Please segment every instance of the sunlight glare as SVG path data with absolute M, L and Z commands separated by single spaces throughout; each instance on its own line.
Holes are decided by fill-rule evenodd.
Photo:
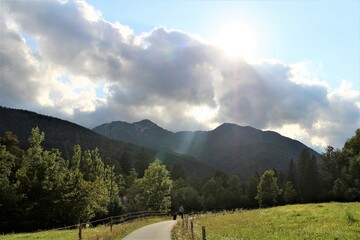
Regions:
M 218 47 L 228 56 L 232 58 L 239 58 L 250 59 L 254 57 L 256 50 L 257 45 L 256 42 L 256 36 L 250 27 L 244 24 L 238 23 L 228 23 L 221 26 L 214 39 L 214 45 Z
M 218 108 L 211 108 L 207 106 L 196 106 L 191 109 L 190 114 L 192 116 L 199 122 L 202 123 L 212 120 L 216 115 L 218 111 Z

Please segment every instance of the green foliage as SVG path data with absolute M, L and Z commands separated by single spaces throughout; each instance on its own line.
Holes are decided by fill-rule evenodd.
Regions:
M 23 155 L 14 155 L 6 149 L 14 150 L 17 142 L 3 139 L 16 139 L 7 134 L 2 139 L 3 143 L 12 143 L 5 145 L 0 145 L 0 180 L 1 184 L 0 201 L 0 207 L 2 211 L 0 225 L 0 231 L 25 230 L 32 230 L 42 228 L 50 228 L 62 225 L 88 221 L 95 216 L 107 213 L 110 207 L 118 204 L 119 187 L 121 183 L 115 175 L 114 168 L 104 164 L 97 149 L 82 151 L 79 145 L 74 146 L 74 156 L 69 160 L 63 159 L 59 150 L 44 150 L 41 145 L 45 138 L 45 134 L 35 127 L 28 139 L 30 146 Z
M 266 170 L 262 176 L 261 176 L 259 185 L 257 186 L 258 192 L 256 198 L 258 200 L 260 207 L 264 207 L 273 206 L 277 203 L 277 199 L 280 192 L 277 181 L 277 179 L 273 170 Z
M 283 192 L 285 202 L 288 203 L 294 203 L 296 199 L 297 195 L 297 193 L 294 187 L 292 182 L 291 181 L 287 181 L 285 185 L 285 188 Z
M 360 130 L 358 128 L 354 136 L 346 141 L 342 150 L 335 149 L 329 145 L 321 157 L 321 172 L 326 200 L 349 201 L 360 201 Z
M 219 178 L 212 178 L 208 180 L 207 180 L 203 186 L 202 189 L 202 193 L 204 200 L 204 204 L 206 209 L 211 210 L 222 209 L 224 205 L 223 204 L 223 198 L 225 191 L 224 187 L 222 185 L 222 180 Z
M 7 150 L 5 146 L 0 144 L 0 213 L 1 211 L 0 218 L 0 229 L 4 228 L 5 229 L 12 224 L 14 224 L 12 217 L 13 213 L 13 209 L 15 209 L 15 203 L 17 202 L 18 196 L 16 192 L 16 185 L 14 180 L 12 176 L 16 158 Z
M 317 163 L 315 157 L 310 155 L 309 151 L 306 149 L 304 149 L 301 154 L 298 163 L 298 181 L 297 183 L 299 196 L 301 202 L 317 201 L 318 199 L 320 187 L 320 178 Z
M 194 211 L 202 209 L 202 205 L 201 198 L 197 190 L 192 187 L 188 186 L 183 186 L 177 189 L 173 189 L 171 196 L 172 204 L 172 209 L 173 211 L 177 211 L 181 205 L 184 207 L 185 211 Z
M 258 185 L 260 181 L 260 177 L 257 173 L 250 177 L 247 192 L 247 194 L 252 207 L 256 207 L 259 206 L 255 203 L 257 203 L 256 195 L 257 197 L 258 189 Z
M 176 180 L 182 178 L 180 179 L 185 179 L 185 174 L 182 164 L 176 164 L 175 166 L 174 164 L 171 174 L 171 176 L 173 180 Z
M 121 158 L 120 159 L 120 165 L 124 174 L 129 175 L 132 168 L 131 159 L 129 154 L 126 148 L 125 150 L 122 154 Z
M 146 169 L 143 177 L 135 180 L 134 184 L 129 188 L 130 207 L 131 209 L 144 210 L 165 211 L 169 210 L 171 204 L 170 193 L 172 186 L 172 181 L 169 176 L 169 173 L 165 166 L 161 164 L 160 160 L 156 160 L 150 164 L 148 168 Z
M 147 155 L 144 149 L 136 156 L 135 169 L 128 169 L 131 165 L 125 150 L 118 164 L 126 175 L 117 174 L 114 167 L 104 163 L 97 148 L 83 150 L 79 144 L 74 146 L 73 155 L 64 158 L 58 149 L 47 150 L 41 147 L 46 135 L 35 127 L 28 138 L 29 146 L 26 150 L 20 149 L 17 137 L 8 131 L 0 139 L 0 232 L 19 231 L 29 231 L 67 225 L 87 221 L 109 215 L 120 214 L 124 211 L 155 210 L 165 211 L 171 208 L 176 211 L 182 204 L 187 211 L 196 210 L 214 210 L 244 208 L 273 206 L 277 204 L 294 203 L 325 200 L 330 201 L 360 201 L 360 155 L 359 150 L 360 130 L 344 144 L 343 149 L 335 149 L 329 146 L 321 156 L 319 168 L 316 159 L 305 149 L 296 161 L 291 160 L 286 174 L 268 170 L 260 177 L 256 174 L 245 182 L 240 180 L 238 176 L 232 175 L 219 171 L 213 177 L 196 182 L 192 179 L 184 180 L 182 165 L 178 164 L 172 165 L 172 177 L 177 179 L 173 185 L 167 169 L 160 161 L 150 162 L 151 158 Z M 357 217 L 349 213 L 346 218 L 348 223 L 357 224 Z M 120 202 L 120 196 L 127 197 L 128 201 Z
M 151 161 L 151 159 L 146 153 L 144 148 L 142 148 L 142 149 L 138 154 L 136 157 L 135 168 L 139 176 L 139 177 L 143 177 L 144 175 L 145 170 L 147 169 Z

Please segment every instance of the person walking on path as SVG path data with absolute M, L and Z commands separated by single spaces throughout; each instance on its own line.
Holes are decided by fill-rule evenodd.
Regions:
M 184 209 L 182 205 L 181 205 L 179 209 L 179 214 L 183 220 L 183 217 Z

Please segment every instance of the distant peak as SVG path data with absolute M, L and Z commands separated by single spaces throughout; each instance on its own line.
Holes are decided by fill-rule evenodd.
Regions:
M 145 119 L 138 122 L 134 122 L 131 124 L 135 125 L 139 125 L 149 127 L 158 127 L 158 125 L 153 122 L 152 121 L 148 119 Z
M 142 124 L 153 124 L 157 125 L 155 123 L 148 119 L 144 119 L 138 122 L 134 122 L 135 125 L 137 123 Z
M 241 126 L 234 123 L 224 123 L 222 124 L 215 129 L 222 128 L 237 128 L 248 129 L 252 129 L 257 130 L 257 129 L 250 126 Z

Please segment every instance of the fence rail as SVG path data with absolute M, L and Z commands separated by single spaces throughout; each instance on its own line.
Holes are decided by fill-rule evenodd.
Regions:
M 119 224 L 138 219 L 142 219 L 144 218 L 158 216 L 163 216 L 168 214 L 166 213 L 154 211 L 142 211 L 140 212 L 134 212 L 116 216 L 113 216 L 83 223 L 76 224 L 68 226 L 57 228 L 52 230 L 61 230 L 76 229 L 76 227 L 79 231 L 78 234 L 79 238 L 77 239 L 82 240 L 82 228 L 90 226 L 99 225 L 105 225 L 110 226 L 110 231 L 112 231 L 112 226 L 115 224 Z

